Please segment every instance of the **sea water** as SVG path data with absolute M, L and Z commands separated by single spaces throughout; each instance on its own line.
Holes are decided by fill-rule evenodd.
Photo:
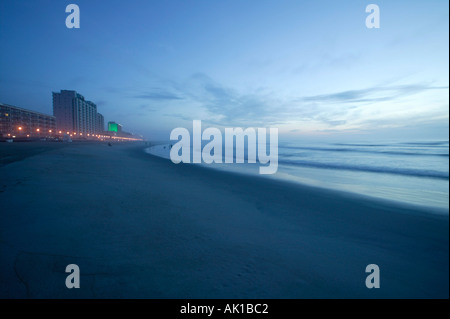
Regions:
M 417 205 L 444 209 L 448 214 L 449 204 L 449 141 L 413 141 L 356 142 L 331 142 L 317 141 L 311 142 L 299 141 L 279 142 L 278 154 L 278 172 L 266 177 L 288 180 L 304 184 L 344 191 Z M 214 168 L 250 174 L 258 174 L 258 164 L 214 164 L 201 164 Z M 170 143 L 164 143 L 147 148 L 148 153 L 169 159 Z M 193 150 L 190 152 L 199 152 L 202 150 Z

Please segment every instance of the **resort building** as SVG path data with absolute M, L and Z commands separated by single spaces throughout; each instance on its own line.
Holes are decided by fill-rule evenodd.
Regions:
M 56 124 L 57 130 L 79 136 L 87 136 L 104 133 L 104 119 L 102 115 L 97 112 L 97 107 L 95 103 L 88 101 L 80 94 L 72 90 L 61 90 L 60 93 L 53 92 L 53 113 L 56 118 Z
M 55 133 L 56 127 L 56 120 L 54 116 L 41 113 L 6 104 L 0 103 L 0 137 L 8 138 L 9 137 L 25 137 L 29 138 L 34 137 L 44 137 L 51 136 Z
M 99 113 L 97 113 L 96 120 L 96 133 L 103 133 L 105 130 L 105 124 L 103 115 Z

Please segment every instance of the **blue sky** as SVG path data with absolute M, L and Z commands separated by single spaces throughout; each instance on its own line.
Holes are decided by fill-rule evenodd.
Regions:
M 202 120 L 205 126 L 278 127 L 282 135 L 298 138 L 316 136 L 351 138 L 374 137 L 448 138 L 449 108 L 449 36 L 448 1 L 285 1 L 250 0 L 110 1 L 24 1 L 2 0 L 0 4 L 0 102 L 11 104 L 52 114 L 51 92 L 72 88 L 97 104 L 106 119 L 121 122 L 126 130 L 143 134 L 150 139 L 168 139 L 171 130 L 176 127 L 190 128 L 194 119 Z M 81 10 L 81 29 L 66 29 L 65 6 L 75 2 Z M 381 29 L 367 29 L 365 6 L 371 3 L 379 5 L 381 13 Z

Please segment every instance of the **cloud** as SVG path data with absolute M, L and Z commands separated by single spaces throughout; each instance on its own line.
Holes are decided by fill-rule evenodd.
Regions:
M 150 100 L 182 100 L 183 98 L 179 94 L 175 93 L 177 90 L 163 82 L 159 83 L 159 85 L 166 86 L 165 88 L 158 87 L 149 89 L 145 88 L 137 90 L 134 86 L 120 88 L 114 87 L 104 87 L 103 90 L 108 93 L 113 94 L 117 94 L 125 98 L 139 99 Z
M 157 110 L 158 109 L 154 106 L 147 104 L 141 104 L 139 107 L 139 108 L 144 110 L 148 112 L 156 112 Z
M 303 97 L 299 100 L 310 102 L 312 101 L 317 102 L 346 103 L 350 102 L 354 103 L 369 102 L 377 102 L 394 100 L 402 96 L 418 93 L 430 90 L 448 89 L 448 87 L 438 86 L 432 86 L 421 84 L 417 84 L 413 85 L 394 86 L 386 87 L 375 87 L 358 90 L 351 90 L 328 94 Z
M 159 89 L 154 89 L 150 91 L 135 95 L 132 97 L 140 99 L 157 100 L 182 100 L 183 98 L 176 94 L 165 90 L 161 89 L 157 88 Z
M 224 85 L 203 73 L 195 73 L 184 81 L 167 80 L 159 83 L 158 87 L 135 94 L 131 94 L 132 98 L 166 102 L 163 116 L 188 121 L 199 119 L 211 125 L 226 127 L 238 126 L 243 127 L 265 127 L 269 126 L 288 127 L 293 132 L 311 129 L 330 132 L 334 130 L 341 131 L 362 130 L 366 129 L 409 125 L 414 125 L 425 119 L 437 119 L 443 116 L 441 107 L 433 111 L 431 106 L 423 107 L 419 105 L 406 103 L 403 98 L 433 90 L 448 90 L 448 86 L 435 86 L 428 84 L 391 85 L 385 84 L 381 86 L 316 95 L 287 97 L 268 90 L 243 91 Z M 150 111 L 156 110 L 146 104 L 140 107 Z M 172 101 L 179 101 L 179 103 L 169 103 Z
M 434 86 L 426 84 L 416 84 L 372 87 L 358 90 L 348 90 L 334 93 L 311 96 L 302 96 L 291 99 L 276 98 L 276 94 L 269 92 L 265 94 L 259 92 L 242 94 L 231 88 L 222 85 L 203 73 L 193 75 L 191 81 L 196 82 L 195 93 L 189 93 L 190 97 L 196 99 L 218 123 L 224 125 L 261 126 L 286 124 L 288 122 L 302 122 L 309 121 L 322 124 L 328 127 L 342 127 L 360 125 L 364 123 L 368 104 L 390 101 L 427 91 L 448 89 L 448 86 Z M 339 104 L 339 107 L 334 107 L 334 104 Z
M 234 89 L 222 85 L 203 73 L 197 73 L 192 76 L 188 82 L 190 86 L 183 88 L 183 94 L 187 96 L 203 108 L 211 117 L 207 120 L 211 123 L 226 126 L 232 126 L 263 125 L 267 125 L 273 122 L 271 111 L 272 112 L 274 105 L 270 96 L 259 93 L 251 93 L 243 94 Z
M 361 57 L 361 54 L 349 53 L 345 53 L 337 56 L 331 55 L 327 52 L 318 57 L 315 62 L 308 61 L 301 64 L 295 67 L 290 72 L 295 75 L 304 74 L 316 73 L 320 70 L 326 70 L 330 68 L 337 69 L 348 69 L 355 65 Z
M 193 120 L 190 116 L 184 114 L 178 113 L 165 113 L 161 115 L 168 117 L 173 118 L 183 119 L 181 120 L 189 121 L 189 122 Z
M 348 122 L 345 120 L 326 120 L 326 122 L 332 126 L 335 126 L 344 125 Z

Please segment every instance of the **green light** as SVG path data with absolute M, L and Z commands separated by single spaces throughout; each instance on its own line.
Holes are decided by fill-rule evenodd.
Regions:
M 118 124 L 113 122 L 109 122 L 108 125 L 108 131 L 117 132 L 118 132 Z

